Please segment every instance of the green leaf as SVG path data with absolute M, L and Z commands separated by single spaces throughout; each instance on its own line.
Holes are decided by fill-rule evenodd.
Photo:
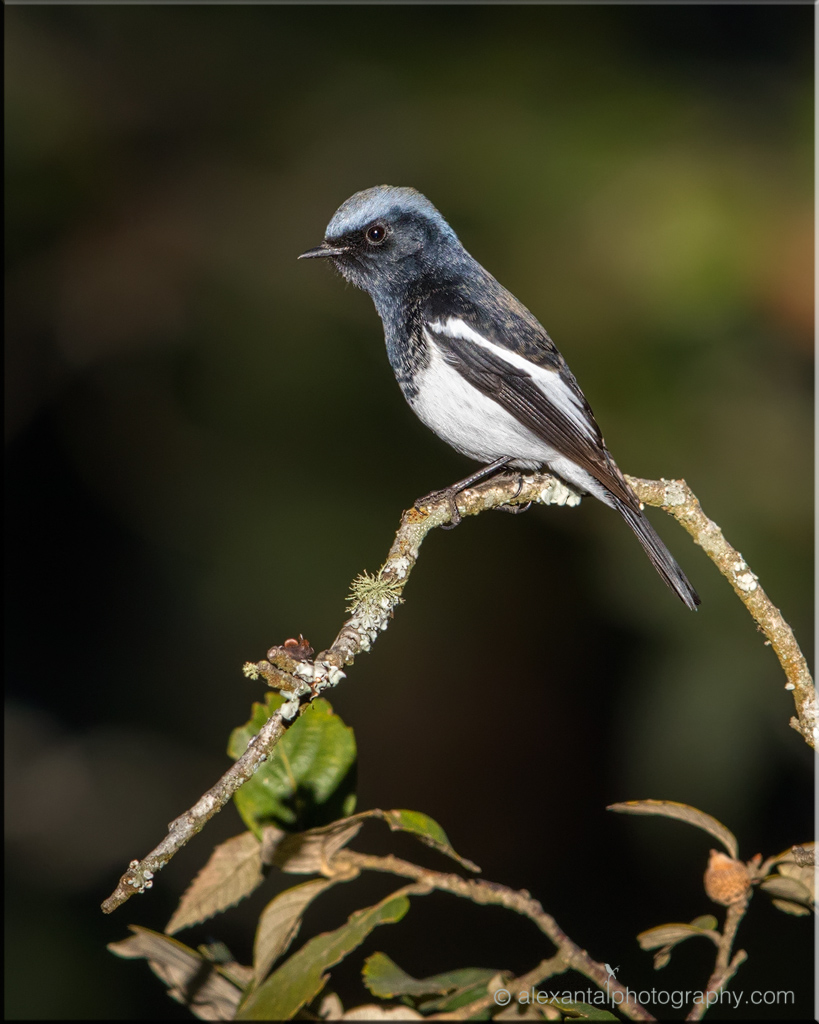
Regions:
M 421 812 L 406 810 L 394 810 L 385 812 L 372 812 L 380 813 L 393 831 L 398 830 L 405 831 L 413 834 L 425 844 L 454 859 L 467 869 L 474 872 L 480 872 L 480 868 L 472 862 L 458 855 L 453 849 L 443 828 L 432 818 Z
M 689 805 L 671 801 L 649 800 L 640 801 L 628 801 L 609 805 L 607 809 L 617 812 L 644 815 L 656 815 L 686 822 L 707 832 L 723 844 L 733 858 L 738 860 L 738 842 L 730 830 L 715 818 Z
M 385 999 L 401 996 L 420 997 L 432 995 L 444 995 L 473 988 L 477 985 L 485 986 L 497 972 L 489 969 L 469 968 L 447 972 L 423 979 L 417 979 L 411 976 L 396 964 L 384 953 L 376 952 L 365 961 L 362 976 L 365 985 L 373 995 Z
M 143 927 L 131 925 L 132 937 L 108 945 L 108 949 L 116 955 L 125 958 L 142 958 L 147 960 L 152 971 L 168 988 L 168 994 L 176 1001 L 188 1007 L 195 1016 L 207 1020 L 232 1020 L 242 995 L 242 990 L 229 980 L 230 968 L 211 963 L 206 957 L 175 939 Z
M 312 873 L 326 870 L 336 852 L 356 835 L 364 821 L 371 819 L 381 819 L 387 822 L 391 830 L 409 832 L 425 844 L 453 859 L 470 871 L 479 871 L 478 866 L 457 854 L 450 844 L 445 832 L 432 818 L 420 812 L 401 810 L 383 811 L 379 809 L 372 809 L 335 821 L 328 825 L 286 836 L 279 841 L 272 861 L 282 870 L 292 873 Z
M 406 893 L 411 887 L 407 886 L 389 896 L 376 905 L 354 912 L 345 924 L 335 931 L 319 935 L 310 940 L 279 967 L 247 999 L 236 1014 L 237 1020 L 288 1020 L 319 993 L 326 983 L 325 971 L 340 961 L 363 942 L 377 925 L 398 922 L 410 908 Z
M 355 772 L 356 748 L 353 731 L 334 713 L 330 704 L 324 699 L 316 699 L 284 734 L 268 759 L 234 796 L 237 808 L 247 826 L 258 838 L 264 825 L 272 824 L 299 831 L 324 824 L 351 813 L 355 804 Z M 278 693 L 269 693 L 265 704 L 254 703 L 250 720 L 232 732 L 227 752 L 235 759 L 241 756 L 270 716 L 284 701 Z
M 713 915 L 707 914 L 709 915 L 703 915 L 692 920 L 691 925 L 697 928 L 709 930 L 716 930 L 718 926 L 717 918 Z
M 377 952 L 366 958 L 362 972 L 362 980 L 371 994 L 383 999 L 406 995 L 419 996 L 427 994 L 442 994 L 450 990 L 447 987 L 429 983 L 429 979 L 417 980 L 405 972 L 385 954 Z
M 254 945 L 254 985 L 259 985 L 268 974 L 273 964 L 289 947 L 298 932 L 304 912 L 312 901 L 335 883 L 331 880 L 315 879 L 290 888 L 279 894 L 265 907 L 259 919 Z

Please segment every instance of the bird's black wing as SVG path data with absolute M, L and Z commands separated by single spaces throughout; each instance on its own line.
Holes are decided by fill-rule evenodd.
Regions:
M 536 435 L 587 472 L 616 497 L 632 508 L 639 508 L 639 502 L 606 449 L 600 430 L 586 401 L 570 373 L 566 370 L 567 381 L 559 368 L 540 371 L 554 374 L 560 379 L 554 382 L 565 391 L 566 396 L 578 395 L 575 405 L 551 399 L 526 370 L 493 351 L 467 338 L 458 337 L 447 325 L 436 322 L 425 326 L 432 341 L 440 350 L 447 363 L 475 388 L 496 402 Z

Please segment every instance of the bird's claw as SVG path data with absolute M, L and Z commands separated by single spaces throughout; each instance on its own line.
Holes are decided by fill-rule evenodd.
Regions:
M 523 489 L 523 475 L 518 477 L 518 486 L 515 493 L 512 497 L 509 502 L 503 504 L 495 507 L 495 511 L 501 511 L 516 515 L 526 511 L 531 507 L 533 501 L 528 501 L 522 505 L 517 505 L 513 504 Z
M 499 511 L 517 515 L 526 511 L 531 507 L 533 501 L 528 501 L 522 505 L 514 505 L 509 503 L 501 505 L 495 507 L 495 511 Z
M 445 530 L 450 530 L 455 528 L 461 522 L 462 518 L 461 514 L 457 506 L 456 497 L 457 491 L 452 488 L 446 488 L 441 490 L 435 491 L 415 501 L 414 507 L 419 508 L 423 506 L 435 503 L 445 498 L 449 506 L 451 521 L 449 524 L 444 524 L 441 528 Z

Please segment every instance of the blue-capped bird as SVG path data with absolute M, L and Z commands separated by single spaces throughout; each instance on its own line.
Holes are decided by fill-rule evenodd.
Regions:
M 642 511 L 639 501 L 609 453 L 591 409 L 567 363 L 538 319 L 465 250 L 454 231 L 432 203 L 416 189 L 383 185 L 358 192 L 341 205 L 329 223 L 323 243 L 299 258 L 328 258 L 346 279 L 369 293 L 383 322 L 388 358 L 407 402 L 419 418 L 454 449 L 486 466 L 441 492 L 449 499 L 453 523 L 460 521 L 456 493 L 504 468 L 527 470 L 547 469 L 581 492 L 590 494 L 617 511 L 631 527 L 658 573 L 689 609 L 695 610 L 701 599 Z

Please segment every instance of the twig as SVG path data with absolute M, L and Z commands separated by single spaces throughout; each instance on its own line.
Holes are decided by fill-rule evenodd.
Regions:
M 805 659 L 790 627 L 759 584 L 758 579 L 741 555 L 728 543 L 719 527 L 705 515 L 698 500 L 683 479 L 652 481 L 626 476 L 628 481 L 642 502 L 661 508 L 679 521 L 727 579 L 774 649 L 787 678 L 786 689 L 792 690 L 798 717 L 790 720 L 791 726 L 800 733 L 810 746 L 815 747 L 817 727 L 817 704 L 815 687 Z
M 136 893 L 151 887 L 153 876 L 215 815 L 266 759 L 289 726 L 325 688 L 337 686 L 358 654 L 369 650 L 380 632 L 387 628 L 420 552 L 421 544 L 430 531 L 451 521 L 449 503 L 443 498 L 424 507 L 405 511 L 387 558 L 377 576 L 362 575 L 352 584 L 352 616 L 345 622 L 332 645 L 313 660 L 291 657 L 284 648 L 272 648 L 266 661 L 245 664 L 245 673 L 252 678 L 262 676 L 286 697 L 286 703 L 273 714 L 245 753 L 199 801 L 170 825 L 167 837 L 141 861 L 132 861 L 113 894 L 101 904 L 104 913 L 110 913 Z M 773 646 L 788 678 L 786 688 L 793 690 L 799 719 L 790 722 L 813 747 L 817 720 L 816 695 L 807 665 L 788 625 L 764 593 L 743 558 L 725 540 L 720 529 L 704 515 L 697 500 L 684 481 L 651 481 L 626 477 L 642 502 L 660 507 L 678 519 L 728 579 Z M 539 504 L 578 505 L 580 495 L 549 473 L 498 476 L 458 494 L 459 511 L 465 517 L 505 505 Z
M 265 724 L 244 753 L 228 770 L 215 785 L 202 796 L 194 806 L 170 823 L 167 834 L 160 844 L 141 861 L 132 861 L 113 893 L 102 904 L 103 913 L 110 913 L 137 892 L 142 893 L 153 885 L 152 879 L 187 842 L 202 830 L 206 823 L 219 812 L 243 783 L 249 779 L 262 764 L 285 730 L 280 708 Z
M 544 911 L 542 905 L 525 890 L 517 891 L 500 884 L 472 878 L 466 879 L 456 874 L 433 871 L 391 855 L 378 857 L 345 849 L 334 857 L 333 866 L 345 870 L 353 868 L 386 872 L 413 879 L 432 889 L 444 891 L 482 905 L 498 905 L 527 917 L 554 943 L 558 951 L 557 958 L 563 965 L 562 970 L 573 970 L 588 978 L 601 989 L 620 993 L 622 1001 L 618 1005 L 618 1009 L 629 1018 L 637 1020 L 655 1020 L 623 985 L 611 978 L 604 964 L 598 963 L 589 957 L 588 953 L 575 944 L 559 926 L 553 917 Z M 543 979 L 539 978 L 524 987 L 529 987 Z M 550 973 L 561 973 L 555 969 Z
M 733 945 L 739 925 L 747 910 L 751 895 L 746 895 L 727 907 L 725 924 L 719 942 L 715 967 L 701 1001 L 695 1003 L 685 1020 L 693 1021 L 701 1019 L 709 1007 L 715 1003 L 719 994 L 747 958 L 745 950 L 740 950 L 730 959 Z

